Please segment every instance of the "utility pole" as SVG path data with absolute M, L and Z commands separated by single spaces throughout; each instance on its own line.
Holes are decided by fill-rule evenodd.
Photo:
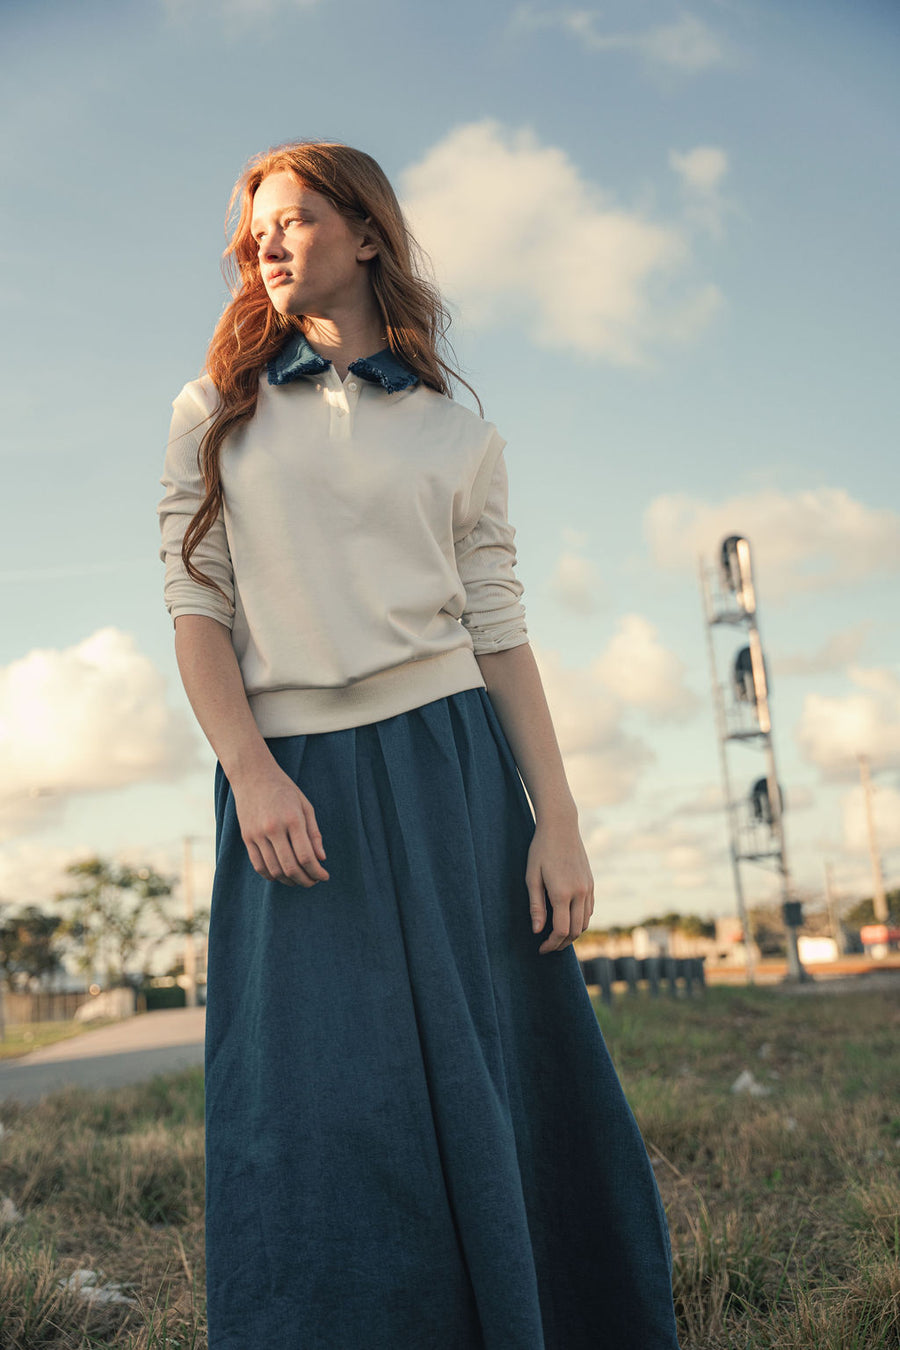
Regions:
M 190 836 L 184 836 L 183 849 L 182 891 L 185 913 L 185 938 L 184 963 L 186 982 L 186 1006 L 197 1007 L 196 952 L 194 929 L 194 917 L 192 840 Z
M 864 754 L 859 754 L 858 758 L 863 792 L 873 879 L 873 902 L 875 921 L 884 924 L 888 922 L 889 914 L 885 891 L 882 866 L 875 825 L 872 799 L 873 793 L 868 757 Z
M 846 945 L 843 927 L 840 921 L 837 900 L 834 888 L 832 863 L 826 859 L 824 863 L 826 908 L 828 914 L 829 922 L 839 955 L 844 955 Z

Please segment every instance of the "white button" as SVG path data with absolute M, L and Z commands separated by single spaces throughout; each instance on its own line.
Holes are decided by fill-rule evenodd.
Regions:
M 347 410 L 342 407 L 338 407 L 336 411 L 337 411 L 338 416 L 342 417 L 346 414 Z
M 356 391 L 358 387 L 356 382 L 350 382 L 347 387 L 349 391 Z

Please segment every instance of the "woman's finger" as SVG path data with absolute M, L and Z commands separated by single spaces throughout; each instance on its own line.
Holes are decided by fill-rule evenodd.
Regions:
M 317 829 L 313 836 L 309 831 L 309 818 L 304 806 L 304 821 L 290 826 L 288 831 L 291 850 L 304 871 L 304 875 L 309 877 L 310 884 L 329 881 L 329 873 L 318 860 L 325 855 L 325 850 L 322 846 L 322 838 Z
M 288 880 L 284 875 L 282 866 L 271 840 L 268 836 L 261 836 L 256 842 L 266 870 L 264 874 L 268 880 L 283 883 Z
M 259 848 L 252 839 L 245 839 L 245 844 L 251 864 L 254 870 L 266 880 L 274 880 L 269 873 L 261 852 Z
M 586 898 L 577 896 L 573 899 L 570 911 L 570 925 L 569 934 L 570 942 L 574 942 L 582 933 L 586 925 L 585 912 Z
M 314 883 L 304 869 L 303 864 L 295 853 L 288 829 L 281 829 L 272 831 L 268 839 L 268 843 L 277 860 L 278 870 L 275 879 L 285 885 L 309 887 Z
M 553 927 L 552 932 L 538 950 L 542 953 L 559 950 L 569 940 L 571 899 L 555 900 L 551 898 L 553 917 Z
M 314 808 L 308 798 L 302 794 L 302 807 L 306 823 L 306 828 L 309 839 L 317 855 L 321 860 L 325 860 L 326 856 L 322 836 L 317 823 Z
M 305 823 L 293 821 L 287 828 L 283 840 L 279 840 L 279 858 L 282 862 L 283 871 L 299 886 L 316 886 L 316 882 L 327 882 L 329 874 L 317 859 L 312 840 L 306 832 Z
M 529 895 L 529 907 L 533 932 L 538 933 L 542 931 L 547 921 L 547 910 L 544 887 L 542 878 L 539 873 L 536 877 L 526 874 L 526 884 Z

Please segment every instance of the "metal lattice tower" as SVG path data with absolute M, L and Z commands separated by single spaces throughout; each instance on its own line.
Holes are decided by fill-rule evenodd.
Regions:
M 749 540 L 740 536 L 729 536 L 722 543 L 717 567 L 700 560 L 700 579 L 704 606 L 713 697 L 738 915 L 745 937 L 748 982 L 753 984 L 754 966 L 752 939 L 743 890 L 741 862 L 750 862 L 773 868 L 780 878 L 783 914 L 788 936 L 789 979 L 799 980 L 809 978 L 798 958 L 797 929 L 802 922 L 802 904 L 792 899 L 784 831 L 783 798 L 776 771 L 767 675 L 757 620 L 757 607 Z M 734 795 L 728 751 L 737 744 L 762 752 L 766 770 L 743 795 Z M 732 656 L 730 678 L 725 684 L 718 679 L 715 632 L 726 632 L 745 641 Z

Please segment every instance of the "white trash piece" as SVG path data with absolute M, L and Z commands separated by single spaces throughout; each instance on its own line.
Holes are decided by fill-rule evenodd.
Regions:
M 112 1282 L 101 1284 L 98 1272 L 84 1268 L 75 1271 L 71 1276 L 58 1282 L 60 1288 L 67 1292 L 77 1294 L 89 1302 L 99 1304 L 124 1304 L 134 1307 L 138 1306 L 135 1300 L 128 1297 L 122 1292 L 125 1286 Z
M 761 1097 L 769 1095 L 773 1089 L 758 1082 L 750 1070 L 744 1069 L 731 1086 L 731 1093 L 736 1094 L 744 1093 L 756 1097 Z
M 2 1198 L 0 1202 L 0 1228 L 13 1226 L 13 1225 L 22 1221 L 23 1216 L 11 1198 L 7 1196 Z

